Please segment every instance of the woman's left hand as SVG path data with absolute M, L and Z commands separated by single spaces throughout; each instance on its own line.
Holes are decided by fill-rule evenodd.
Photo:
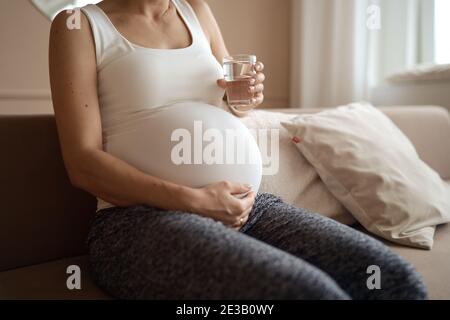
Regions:
M 253 79 L 250 80 L 249 91 L 254 94 L 254 98 L 252 98 L 252 107 L 256 107 L 263 103 L 264 99 L 264 93 L 263 95 L 264 88 L 264 84 L 265 76 L 263 72 L 264 68 L 264 64 L 259 61 L 255 65 L 255 72 L 253 72 Z M 217 82 L 220 87 L 224 89 L 227 87 L 225 79 L 219 79 Z

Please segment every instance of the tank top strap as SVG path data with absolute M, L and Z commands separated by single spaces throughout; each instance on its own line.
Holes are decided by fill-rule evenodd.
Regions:
M 204 47 L 206 46 L 211 51 L 210 44 L 205 34 L 196 14 L 192 7 L 187 0 L 171 0 L 176 7 L 178 11 L 182 16 L 183 20 L 188 24 L 187 28 L 188 27 L 192 33 L 193 41 L 196 42 L 196 40 Z
M 117 58 L 134 50 L 131 44 L 121 36 L 107 16 L 96 4 L 90 4 L 81 8 L 82 11 L 86 16 L 90 24 L 95 43 L 97 63 L 97 68 L 101 68 L 116 58 Z

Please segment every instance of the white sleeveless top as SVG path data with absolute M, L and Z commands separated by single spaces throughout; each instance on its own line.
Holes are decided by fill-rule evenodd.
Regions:
M 232 179 L 236 171 L 247 170 L 250 174 L 239 174 L 236 179 L 259 186 L 261 174 L 261 161 L 251 164 L 237 166 L 193 164 L 189 166 L 175 165 L 169 156 L 171 149 L 171 133 L 181 126 L 193 130 L 193 122 L 201 119 L 204 128 L 223 128 L 224 124 L 239 130 L 245 130 L 240 121 L 224 110 L 222 102 L 224 91 L 217 84 L 217 79 L 223 78 L 222 66 L 216 59 L 195 13 L 186 0 L 171 0 L 191 34 L 192 45 L 179 49 L 155 49 L 142 47 L 132 43 L 120 34 L 103 10 L 96 5 L 87 5 L 81 9 L 89 20 L 95 42 L 98 80 L 98 94 L 101 116 L 103 136 L 103 147 L 106 152 L 110 153 L 149 174 L 177 183 L 197 187 L 224 179 Z M 249 141 L 247 132 L 244 136 L 253 153 L 258 152 L 255 141 Z M 98 198 L 97 210 L 114 206 Z M 253 177 L 247 180 L 246 175 Z

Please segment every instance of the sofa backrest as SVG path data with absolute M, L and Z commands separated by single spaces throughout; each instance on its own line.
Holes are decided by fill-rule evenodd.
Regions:
M 66 173 L 61 156 L 54 115 L 27 115 L 13 116 L 0 116 L 0 195 L 0 271 L 86 253 L 87 249 L 85 243 L 90 222 L 95 213 L 96 201 L 94 197 L 83 191 L 72 186 Z M 382 109 L 413 142 L 423 160 L 438 172 L 445 179 L 450 179 L 450 117 L 445 109 L 437 107 L 389 107 Z M 320 109 L 274 109 L 270 111 L 297 113 L 310 113 Z
M 83 254 L 86 252 L 85 240 L 90 220 L 95 213 L 96 205 L 95 198 L 85 192 L 72 187 L 65 170 L 62 159 L 57 134 L 55 120 L 52 115 L 23 115 L 19 116 L 0 116 L 0 146 L 1 150 L 0 163 L 0 192 L 1 196 L 0 207 L 0 271 L 65 257 Z

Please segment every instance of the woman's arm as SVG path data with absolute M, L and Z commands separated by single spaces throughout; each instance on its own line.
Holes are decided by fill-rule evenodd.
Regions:
M 144 204 L 168 210 L 178 210 L 196 213 L 213 218 L 231 226 L 235 225 L 242 218 L 247 216 L 253 204 L 255 193 L 250 193 L 245 199 L 237 199 L 231 195 L 247 192 L 249 188 L 240 184 L 225 182 L 221 182 L 198 190 L 169 182 L 146 174 L 123 161 L 103 151 L 101 122 L 97 89 L 97 77 L 95 47 L 88 20 L 82 13 L 81 30 L 69 30 L 66 26 L 67 15 L 63 12 L 57 16 L 51 27 L 49 55 L 50 75 L 53 103 L 63 158 L 69 177 L 73 185 L 118 206 L 128 206 Z
M 63 157 L 71 181 L 74 185 L 116 205 L 123 206 L 139 204 L 150 204 L 167 209 L 185 209 L 185 201 L 189 194 L 189 188 L 170 183 L 147 175 L 117 158 L 105 153 L 102 148 L 102 135 L 97 88 L 97 80 L 95 48 L 88 19 L 82 14 L 81 30 L 69 30 L 66 26 L 67 15 L 63 12 L 57 16 L 51 27 L 49 55 L 50 73 L 53 103 Z
M 219 26 L 209 6 L 205 0 L 188 0 L 199 20 L 205 34 L 210 43 L 212 51 L 217 60 L 221 63 L 224 57 L 229 56 L 229 53 L 224 40 Z M 255 67 L 256 71 L 254 75 L 255 79 L 250 88 L 255 95 L 254 102 L 253 104 L 255 107 L 261 104 L 264 100 L 264 84 L 265 76 L 263 72 L 264 66 L 262 62 L 258 62 Z M 230 107 L 230 108 L 235 115 L 240 117 L 245 116 L 249 112 L 242 112 Z M 226 89 L 226 83 L 224 79 L 218 79 L 218 85 L 224 89 Z
M 208 4 L 203 0 L 188 0 L 188 1 L 194 10 L 199 20 L 205 34 L 210 43 L 212 51 L 217 60 L 221 63 L 224 57 L 229 56 L 229 53 L 225 43 L 219 26 Z

